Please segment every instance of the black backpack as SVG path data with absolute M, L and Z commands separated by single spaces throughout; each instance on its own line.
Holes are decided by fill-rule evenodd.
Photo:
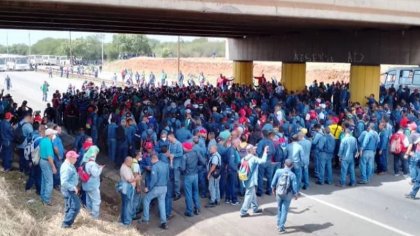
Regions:
M 123 126 L 119 125 L 116 130 L 116 137 L 117 141 L 122 142 L 124 142 L 126 138 L 125 134 L 125 130 Z
M 14 140 L 13 138 L 14 143 L 19 145 L 23 143 L 24 142 L 26 138 L 23 133 L 23 126 L 27 123 L 25 122 L 21 124 L 19 121 L 18 125 L 14 131 L 13 136 L 14 136 Z

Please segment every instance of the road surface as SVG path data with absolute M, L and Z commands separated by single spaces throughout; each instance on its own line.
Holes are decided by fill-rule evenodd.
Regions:
M 287 230 L 289 235 L 317 235 L 321 236 L 338 235 L 342 236 L 369 235 L 387 236 L 396 235 L 420 235 L 420 200 L 411 200 L 404 198 L 404 194 L 409 192 L 411 187 L 408 180 L 402 176 L 396 177 L 390 173 L 382 176 L 374 176 L 372 184 L 343 189 L 333 186 L 318 186 L 312 182 L 309 190 L 303 191 L 303 196 L 296 201 L 292 202 L 287 224 Z M 202 215 L 191 218 L 183 217 L 185 206 L 184 197 L 174 203 L 175 216 L 169 223 L 169 231 L 163 231 L 157 228 L 157 219 L 156 210 L 151 211 L 153 220 L 148 226 L 137 226 L 141 232 L 147 235 L 262 235 L 277 235 L 275 214 L 277 210 L 274 197 L 267 195 L 258 199 L 264 210 L 264 214 L 242 219 L 238 216 L 240 207 L 223 204 L 213 209 L 202 209 Z M 45 106 L 41 99 L 41 92 L 40 87 L 45 79 L 51 86 L 50 91 L 66 89 L 70 83 L 80 88 L 82 81 L 74 79 L 70 80 L 56 77 L 49 80 L 47 73 L 27 72 L 7 72 L 12 80 L 13 88 L 10 92 L 19 103 L 23 100 L 28 100 L 28 104 L 35 110 L 43 110 Z M 4 78 L 6 73 L 0 73 L 0 79 Z M 338 181 L 337 172 L 334 179 Z M 0 87 L 5 87 L 2 83 Z

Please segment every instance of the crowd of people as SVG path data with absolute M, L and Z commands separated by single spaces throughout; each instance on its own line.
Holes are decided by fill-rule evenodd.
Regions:
M 126 226 L 138 219 L 142 223 L 149 223 L 150 202 L 157 199 L 160 216 L 160 228 L 167 229 L 167 221 L 172 218 L 172 202 L 180 199 L 183 193 L 185 200 L 185 217 L 199 215 L 202 209 L 200 198 L 209 199 L 206 208 L 216 207 L 222 202 L 236 206 L 241 204 L 239 196 L 243 196 L 240 217 L 248 217 L 250 207 L 255 215 L 263 212 L 258 203 L 258 197 L 264 195 L 275 195 L 279 207 L 277 224 L 279 232 L 284 232 L 288 209 L 293 198 L 299 197 L 300 192 L 310 188 L 310 177 L 315 177 L 317 185 L 332 184 L 342 187 L 369 184 L 376 174 L 381 175 L 388 172 L 388 159 L 394 158 L 393 173 L 397 176 L 401 174 L 409 178 L 413 186 L 407 197 L 414 199 L 420 187 L 420 122 L 418 110 L 420 103 L 420 95 L 417 90 L 411 92 L 405 88 L 381 88 L 379 99 L 370 94 L 365 104 L 351 103 L 348 84 L 341 82 L 326 84 L 314 82 L 302 91 L 288 91 L 280 83 L 262 81 L 258 87 L 239 85 L 229 82 L 213 85 L 189 86 L 146 86 L 108 87 L 104 84 L 97 86 L 92 82 L 85 83 L 80 90 L 71 86 L 64 92 L 56 91 L 42 116 L 28 107 L 26 100 L 19 108 L 10 95 L 1 94 L 0 113 L 3 117 L 0 128 L 4 171 L 10 171 L 13 152 L 15 147 L 19 156 L 19 170 L 28 174 L 26 189 L 30 189 L 34 184 L 44 204 L 51 205 L 51 193 L 54 187 L 61 189 L 66 203 L 63 227 L 70 227 L 83 204 L 95 220 L 100 217 L 100 176 L 104 166 L 99 165 L 96 159 L 101 150 L 115 167 L 120 169 L 121 181 L 116 185 L 122 200 L 120 222 Z M 66 150 L 60 137 L 61 127 L 76 138 L 74 144 Z M 332 172 L 333 168 L 340 168 L 340 177 L 335 181 Z M 356 179 L 355 172 L 357 165 L 360 171 L 360 179 Z

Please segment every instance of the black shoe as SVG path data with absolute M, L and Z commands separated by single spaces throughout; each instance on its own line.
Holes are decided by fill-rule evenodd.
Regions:
M 269 196 L 273 195 L 272 194 L 272 192 L 266 191 L 265 194 Z
M 131 220 L 137 220 L 141 219 L 141 215 L 138 215 L 136 216 Z
M 190 213 L 185 212 L 184 215 L 187 217 L 192 217 L 194 216 Z
M 179 200 L 181 197 L 180 193 L 179 195 L 178 193 L 176 196 L 175 194 L 174 201 L 175 201 Z
M 200 214 L 200 210 L 199 209 L 195 209 L 194 212 L 195 215 L 199 215 Z
M 405 197 L 411 199 L 415 199 L 415 197 L 414 197 L 410 194 L 405 194 Z
M 260 193 L 255 194 L 259 197 L 261 197 L 263 195 Z
M 316 181 L 316 184 L 319 185 L 323 185 L 323 183 L 319 181 Z
M 244 214 L 241 214 L 240 217 L 243 218 L 248 217 L 251 215 L 248 213 Z
M 306 190 L 307 188 L 308 187 L 304 186 L 303 185 L 302 190 Z
M 161 229 L 167 230 L 168 228 L 167 224 L 166 223 L 162 223 L 160 226 Z
M 168 216 L 167 217 L 167 221 L 168 221 L 174 218 L 174 215 L 172 214 Z
M 209 203 L 204 207 L 207 208 L 212 208 L 216 206 L 216 204 L 214 203 Z
M 368 183 L 365 181 L 360 181 L 359 180 L 358 184 L 364 185 Z
M 61 228 L 66 229 L 67 229 L 72 227 L 66 224 L 62 224 Z
M 256 209 L 258 210 L 254 211 L 255 214 L 262 213 L 264 211 L 261 209 Z

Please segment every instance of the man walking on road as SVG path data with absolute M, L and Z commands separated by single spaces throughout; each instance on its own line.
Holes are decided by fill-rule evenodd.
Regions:
M 278 169 L 275 174 L 271 183 L 271 186 L 273 190 L 273 194 L 275 194 L 278 206 L 277 221 L 278 231 L 282 233 L 286 233 L 285 227 L 285 223 L 287 219 L 288 210 L 290 206 L 293 196 L 297 201 L 298 192 L 297 185 L 296 176 L 291 170 L 293 166 L 293 161 L 289 159 L 285 159 L 285 167 L 282 169 Z
M 242 159 L 242 163 L 247 160 L 249 166 L 249 170 L 250 170 L 248 179 L 242 182 L 245 188 L 245 194 L 244 201 L 242 207 L 240 211 L 240 217 L 246 217 L 250 216 L 247 210 L 252 206 L 254 213 L 262 213 L 262 209 L 260 209 L 257 200 L 256 191 L 256 187 L 258 184 L 258 169 L 259 165 L 265 163 L 267 159 L 268 146 L 264 147 L 264 150 L 261 158 L 256 157 L 256 147 L 252 145 L 248 145 L 246 149 L 248 154 Z
M 74 151 L 69 151 L 66 155 L 66 159 L 61 166 L 60 171 L 61 192 L 62 192 L 65 202 L 65 206 L 64 210 L 65 212 L 64 219 L 62 224 L 62 228 L 70 228 L 73 223 L 79 212 L 81 207 L 80 200 L 78 196 L 79 191 L 77 187 L 79 180 L 79 178 L 74 165 L 76 162 L 79 155 Z
M 47 99 L 49 88 L 49 83 L 48 85 L 47 81 L 44 81 L 43 85 L 41 86 L 41 90 L 43 94 L 42 100 L 43 102 L 47 102 L 48 99 Z

